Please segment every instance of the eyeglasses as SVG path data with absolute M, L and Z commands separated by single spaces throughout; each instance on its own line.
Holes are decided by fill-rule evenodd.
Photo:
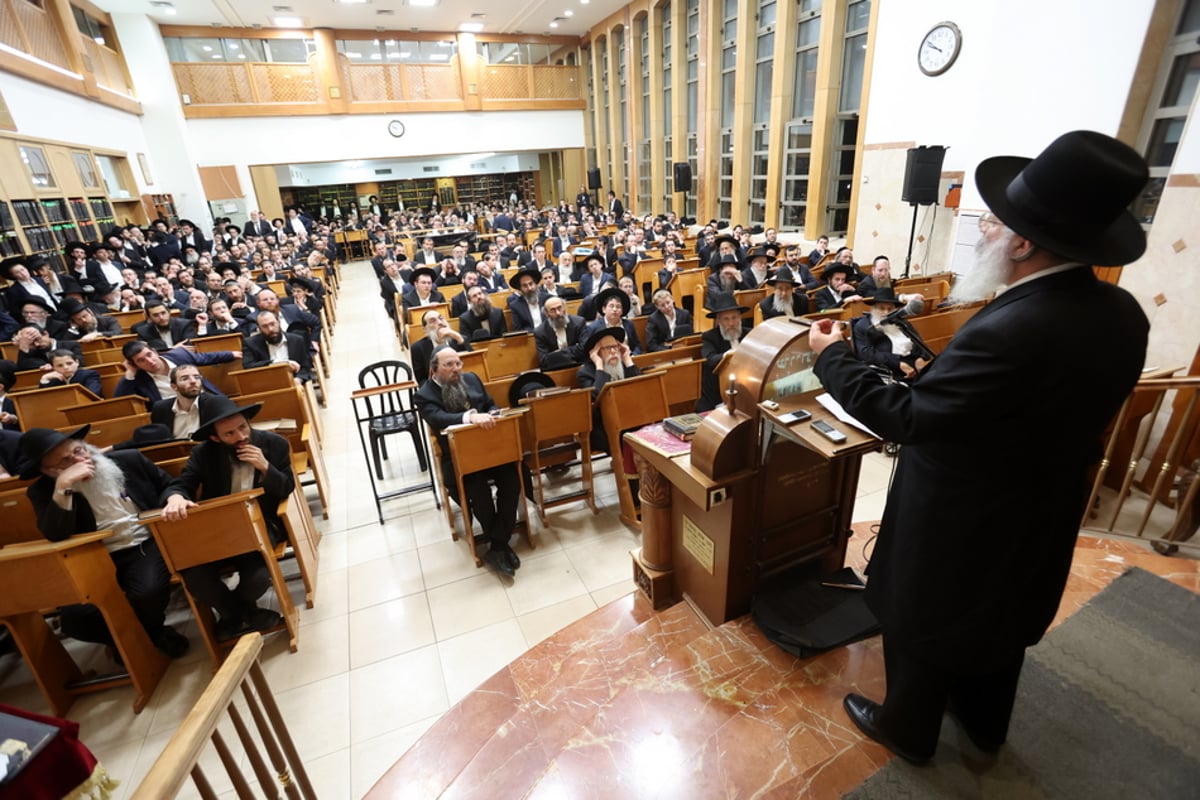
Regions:
M 1004 227 L 1004 223 L 997 217 L 994 214 L 986 213 L 981 215 L 978 221 L 978 227 L 981 232 L 985 232 L 994 226 Z
M 88 454 L 88 448 L 84 445 L 80 444 L 71 449 L 68 455 L 55 464 L 42 464 L 42 470 L 64 470 L 70 467 L 80 458 Z
M 612 345 L 604 345 L 599 348 L 602 351 L 613 351 L 622 349 L 620 344 L 614 344 Z

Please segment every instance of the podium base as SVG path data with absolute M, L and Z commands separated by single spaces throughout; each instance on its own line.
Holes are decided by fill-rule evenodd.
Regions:
M 674 590 L 673 571 L 663 571 L 652 568 L 643 562 L 640 549 L 630 551 L 633 567 L 633 575 L 635 583 L 644 596 L 651 602 L 653 609 L 658 610 L 673 605 L 675 601 Z

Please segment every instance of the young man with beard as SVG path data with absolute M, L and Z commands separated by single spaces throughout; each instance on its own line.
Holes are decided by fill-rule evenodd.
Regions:
M 694 333 L 691 315 L 687 310 L 676 307 L 671 292 L 664 289 L 658 289 L 651 298 L 656 310 L 650 315 L 647 324 L 647 353 L 670 349 L 670 342 L 677 338 L 690 335 Z
M 171 431 L 174 439 L 189 439 L 200 426 L 200 402 L 208 402 L 217 396 L 203 391 L 203 383 L 198 367 L 189 364 L 175 367 L 170 371 L 170 382 L 175 392 L 175 398 L 167 398 L 154 403 L 151 409 L 151 423 L 164 426 Z
M 292 494 L 294 483 L 288 441 L 274 432 L 253 430 L 248 423 L 261 410 L 261 404 L 240 407 L 226 397 L 216 397 L 200 407 L 201 427 L 190 437 L 201 444 L 193 448 L 183 472 L 168 488 L 163 518 L 168 521 L 185 519 L 193 498 L 202 496 L 207 500 L 261 487 L 264 493 L 257 498 L 272 544 L 286 540 L 286 532 L 278 515 L 278 505 Z M 190 594 L 214 609 L 220 615 L 214 631 L 219 640 L 233 637 L 245 630 L 267 631 L 281 625 L 282 617 L 277 612 L 256 606 L 256 601 L 271 586 L 270 574 L 259 553 L 253 552 L 183 570 L 181 574 Z M 221 580 L 222 571 L 237 570 L 240 579 L 232 591 Z
M 541 370 L 561 369 L 576 365 L 580 360 L 578 349 L 579 341 L 586 327 L 584 318 L 567 313 L 565 301 L 561 298 L 551 296 L 544 303 L 545 318 L 535 332 L 535 341 L 538 351 Z
M 544 314 L 542 305 L 546 298 L 539 285 L 540 273 L 531 266 L 522 269 L 511 278 L 510 284 L 515 291 L 508 299 L 508 307 L 511 313 L 514 330 L 533 332 L 542 324 Z
M 462 373 L 462 362 L 453 348 L 443 345 L 432 352 L 430 378 L 422 384 L 415 397 L 416 408 L 427 424 L 435 431 L 440 445 L 442 478 L 448 492 L 461 506 L 449 444 L 443 430 L 454 425 L 473 424 L 485 429 L 494 427 L 496 422 L 489 412 L 496 408 L 495 402 L 487 393 L 478 377 L 471 373 Z M 509 544 L 515 525 L 520 490 L 519 479 L 511 465 L 506 464 L 463 476 L 463 482 L 472 512 L 491 546 L 482 558 L 501 574 L 512 578 L 521 561 Z M 495 484 L 496 492 L 493 500 L 491 484 Z
M 468 310 L 468 297 L 470 289 L 478 284 L 479 276 L 477 272 L 471 271 L 462 275 L 462 284 L 463 288 L 450 300 L 449 315 L 452 317 L 459 317 Z
M 502 311 L 491 304 L 489 295 L 482 285 L 477 285 L 467 290 L 468 310 L 458 317 L 460 322 L 459 331 L 469 341 L 499 337 L 508 331 Z
M 795 291 L 798 281 L 790 268 L 786 265 L 779 268 L 774 276 L 766 281 L 767 286 L 772 289 L 772 293 L 766 296 L 760 303 L 763 321 L 780 316 L 794 318 L 809 313 L 809 302 L 806 293 Z
M 146 321 L 133 326 L 132 331 L 140 339 L 160 351 L 165 351 L 183 344 L 194 336 L 195 330 L 193 322 L 182 317 L 173 317 L 162 299 L 149 301 L 145 309 Z
M 721 391 L 714 371 L 727 352 L 736 348 L 745 332 L 743 314 L 749 310 L 747 307 L 738 305 L 732 294 L 720 293 L 710 301 L 710 310 L 705 316 L 715 320 L 715 326 L 701 335 L 701 355 L 705 363 L 702 369 L 701 398 L 698 404 L 698 411 L 711 410 L 721 403 Z
M 826 265 L 822 276 L 826 282 L 826 286 L 816 293 L 813 297 L 817 310 L 825 310 L 840 307 L 846 303 L 861 299 L 854 287 L 848 281 L 856 272 L 855 268 L 836 262 Z
M 882 321 L 901 303 L 890 286 L 879 290 L 864 300 L 870 307 L 869 312 L 852 324 L 853 338 L 857 355 L 863 362 L 887 373 L 894 379 L 912 379 L 927 365 L 927 360 L 914 356 L 914 344 L 910 337 L 899 327 L 893 324 L 880 325 Z
M 118 582 L 152 643 L 168 657 L 177 658 L 186 653 L 189 640 L 164 623 L 170 592 L 170 575 L 150 531 L 137 520 L 140 512 L 162 506 L 171 478 L 135 449 L 104 453 L 82 441 L 91 427 L 87 425 L 66 434 L 38 427 L 23 433 L 18 444 L 28 468 L 19 476 L 23 479 L 37 478 L 26 491 L 36 512 L 39 530 L 49 541 L 62 541 L 76 534 L 111 528 L 115 534 L 103 541 L 114 563 Z M 78 640 L 115 646 L 102 614 L 94 605 L 70 605 L 61 609 L 61 627 L 64 634 Z
M 181 347 L 160 354 L 143 341 L 135 340 L 125 344 L 122 349 L 124 360 L 125 374 L 118 382 L 113 396 L 139 395 L 152 403 L 167 397 L 175 397 L 175 391 L 170 382 L 170 375 L 173 368 L 183 364 L 199 366 L 229 362 L 242 358 L 242 351 L 220 351 L 213 353 L 192 352 Z M 204 390 L 214 394 L 222 394 L 214 385 L 203 379 Z
M 197 338 L 237 333 L 245 336 L 247 328 L 245 322 L 236 318 L 230 310 L 226 299 L 219 297 L 208 301 L 206 313 L 196 315 L 195 321 Z
M 257 318 L 259 332 L 245 339 L 243 354 L 243 365 L 245 369 L 252 369 L 276 363 L 288 363 L 295 382 L 299 384 L 306 383 L 312 380 L 312 364 L 308 346 L 303 336 L 299 334 L 286 333 L 282 330 L 278 316 L 268 311 L 260 311 Z
M 1146 234 L 1128 208 L 1148 183 L 1149 171 L 1143 158 L 1129 146 L 1096 131 L 1075 131 L 1059 137 L 1034 159 L 1004 156 L 985 159 L 974 172 L 979 194 L 991 210 L 980 218 L 976 265 L 956 284 L 951 300 L 967 303 L 1003 291 L 960 329 L 946 348 L 911 385 L 883 384 L 843 340 L 843 332 L 827 320 L 809 330 L 815 371 L 826 390 L 851 414 L 887 440 L 903 444 L 870 565 L 865 601 L 881 623 L 887 695 L 880 704 L 855 693 L 842 702 L 850 719 L 866 735 L 907 760 L 920 763 L 935 755 L 943 715 L 949 710 L 978 749 L 993 753 L 1005 743 L 1026 648 L 1039 640 L 1057 613 L 1088 496 L 1089 472 L 1100 459 L 1105 428 L 1136 383 L 1144 363 L 1149 324 L 1137 301 L 1123 289 L 1096 279 L 1090 264 L 1132 264 L 1146 251 Z M 1083 719 L 1072 715 L 1062 721 L 1067 728 Z M 1053 424 L 1053 441 L 1045 441 L 1047 424 Z

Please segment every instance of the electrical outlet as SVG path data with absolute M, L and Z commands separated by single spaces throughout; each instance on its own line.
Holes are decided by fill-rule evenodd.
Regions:
M 727 497 L 727 489 L 724 487 L 710 489 L 709 498 L 709 508 L 714 507 L 726 501 Z

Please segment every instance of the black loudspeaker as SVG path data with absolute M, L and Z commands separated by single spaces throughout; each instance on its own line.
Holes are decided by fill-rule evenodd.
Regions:
M 596 168 L 589 169 L 587 174 L 588 188 L 592 190 L 600 189 L 602 186 L 600 169 Z
M 692 175 L 690 165 L 688 162 L 673 163 L 673 174 L 674 192 L 678 193 L 688 191 L 692 185 Z
M 942 167 L 946 150 L 945 146 L 922 146 L 908 149 L 906 168 L 902 192 L 902 201 L 914 205 L 929 205 L 938 203 L 938 191 Z

